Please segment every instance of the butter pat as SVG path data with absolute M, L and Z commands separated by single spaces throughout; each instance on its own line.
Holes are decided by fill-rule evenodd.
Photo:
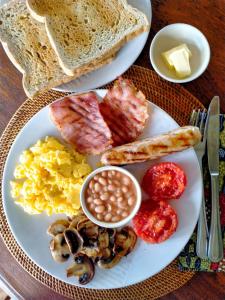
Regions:
M 190 63 L 189 60 L 192 55 L 186 44 L 183 44 L 179 46 L 174 48 L 173 48 L 170 50 L 162 53 L 162 55 L 165 61 L 169 68 L 174 69 L 175 69 L 177 77 L 182 78 L 189 76 L 191 73 Z

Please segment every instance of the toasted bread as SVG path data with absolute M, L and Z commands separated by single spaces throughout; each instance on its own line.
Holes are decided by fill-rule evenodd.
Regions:
M 56 54 L 52 48 L 47 36 L 44 25 L 33 19 L 27 9 L 25 1 L 19 0 L 13 0 L 0 8 L 0 39 L 7 54 L 12 62 L 23 75 L 23 87 L 28 97 L 33 97 L 40 93 L 62 84 L 70 81 L 111 61 L 115 53 L 108 53 L 108 55 L 97 60 L 95 64 L 91 64 L 87 65 L 78 71 L 72 76 L 66 75 L 60 66 Z
M 59 59 L 59 62 L 65 73 L 72 76 L 87 64 L 94 63 L 101 57 L 108 55 L 109 52 L 114 53 L 118 51 L 124 43 L 132 39 L 141 33 L 149 29 L 149 24 L 145 15 L 141 12 L 127 4 L 127 0 L 78 0 L 74 1 L 70 0 L 26 0 L 28 8 L 35 19 L 45 24 L 46 30 L 51 44 Z

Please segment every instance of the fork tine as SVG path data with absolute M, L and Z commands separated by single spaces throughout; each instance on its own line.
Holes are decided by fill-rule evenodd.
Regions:
M 193 110 L 190 118 L 189 124 L 193 126 L 194 126 L 196 118 L 196 110 Z
M 200 109 L 198 109 L 196 118 L 195 122 L 195 126 L 198 127 L 201 115 L 200 114 L 201 110 L 200 112 Z
M 206 133 L 208 126 L 209 116 L 209 112 L 208 114 L 207 110 L 205 110 L 205 123 L 203 137 L 203 141 L 206 142 L 206 138 L 207 134 Z
M 199 128 L 202 135 L 203 137 L 204 133 L 205 123 L 206 110 L 205 108 L 201 114 L 201 119 Z

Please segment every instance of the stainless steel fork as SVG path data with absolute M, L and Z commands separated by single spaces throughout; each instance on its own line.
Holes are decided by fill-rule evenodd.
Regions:
M 206 145 L 206 138 L 207 134 L 206 133 L 208 121 L 208 117 L 205 108 L 203 111 L 199 110 L 193 110 L 190 120 L 190 125 L 194 126 L 198 126 L 202 135 L 202 139 L 201 142 L 194 147 L 199 163 L 202 174 L 202 200 L 199 218 L 198 222 L 197 235 L 196 252 L 199 257 L 203 259 L 207 259 L 208 239 L 208 229 L 206 215 L 205 199 L 204 194 L 203 178 L 202 161 L 203 157 L 205 153 Z

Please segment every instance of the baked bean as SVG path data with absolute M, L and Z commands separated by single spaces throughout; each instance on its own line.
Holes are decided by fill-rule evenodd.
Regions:
M 116 171 L 112 170 L 114 171 L 111 171 L 111 173 L 114 177 L 116 175 Z
M 104 171 L 101 173 L 102 177 L 106 178 L 107 177 L 107 173 L 108 172 Z
M 93 189 L 94 185 L 94 181 L 92 179 L 89 183 L 89 188 L 92 189 Z
M 87 199 L 87 203 L 92 203 L 93 202 L 93 198 L 92 197 L 88 197 Z
M 111 171 L 108 171 L 108 178 L 112 178 L 113 176 Z
M 112 210 L 112 205 L 111 204 L 107 204 L 107 206 L 106 207 L 108 212 L 111 212 Z
M 122 193 L 120 189 L 117 189 L 115 193 L 115 194 L 117 197 L 121 197 L 122 195 Z
M 117 179 L 121 178 L 121 173 L 119 172 L 117 172 L 116 177 L 117 178 L 119 178 Z
M 100 199 L 104 201 L 109 199 L 109 194 L 107 193 L 103 193 L 105 194 L 100 195 Z
M 115 191 L 116 189 L 116 187 L 112 185 L 108 185 L 108 190 L 111 191 Z
M 105 209 L 106 208 L 102 205 L 97 206 L 95 208 L 95 212 L 98 213 L 103 213 Z
M 127 206 L 127 205 L 126 201 L 122 201 L 124 202 L 119 202 L 118 205 L 119 208 L 126 208 Z
M 118 222 L 120 219 L 120 217 L 118 216 L 113 216 L 112 218 L 112 222 Z
M 122 212 L 122 217 L 125 218 L 128 216 L 128 212 L 127 211 L 123 211 L 125 212 Z
M 101 177 L 99 179 L 99 183 L 103 185 L 104 186 L 108 185 L 107 184 L 107 182 L 105 178 Z
M 93 178 L 94 181 L 98 181 L 99 177 L 99 175 L 95 175 Z
M 112 184 L 112 180 L 110 178 L 108 181 L 108 184 Z
M 112 219 L 112 217 L 111 213 L 107 213 L 104 218 L 105 221 L 108 222 Z
M 128 187 L 126 186 L 122 186 L 121 190 L 122 190 L 123 193 L 127 193 L 128 191 Z
M 123 211 L 124 210 L 119 209 L 116 211 L 117 215 L 122 215 Z
M 125 201 L 124 200 L 124 198 L 122 197 L 120 197 L 116 200 L 119 202 Z
M 125 185 L 128 186 L 132 183 L 131 182 L 130 178 L 129 178 L 126 176 L 125 178 L 124 176 L 122 180 Z
M 89 210 L 94 211 L 95 209 L 95 204 L 93 203 L 92 202 L 89 206 Z
M 115 180 L 114 181 L 114 186 L 115 184 L 118 188 L 121 184 L 119 181 Z
M 103 187 L 103 191 L 106 192 L 108 191 L 108 186 L 104 186 L 106 187 Z
M 129 196 L 128 201 L 129 206 L 132 206 L 135 202 L 135 198 L 134 197 L 130 197 Z
M 104 203 L 99 199 L 95 199 L 93 202 L 97 205 L 102 205 Z
M 97 219 L 99 220 L 103 220 L 103 215 L 101 214 L 97 214 Z
M 94 188 L 95 192 L 99 192 L 101 189 L 101 187 L 99 183 L 95 183 Z
M 116 197 L 113 195 L 110 196 L 110 201 L 115 202 L 116 201 Z

